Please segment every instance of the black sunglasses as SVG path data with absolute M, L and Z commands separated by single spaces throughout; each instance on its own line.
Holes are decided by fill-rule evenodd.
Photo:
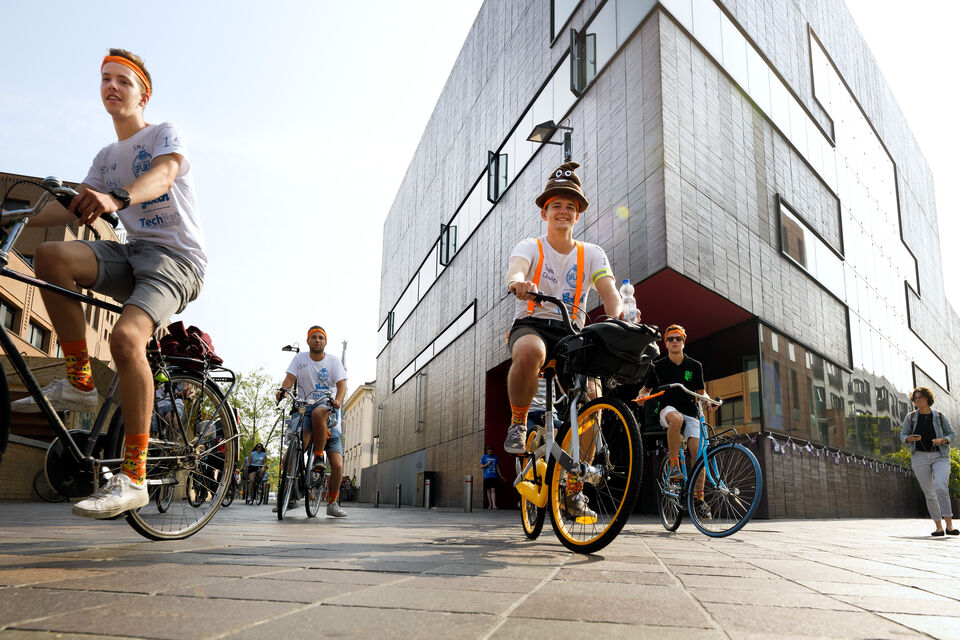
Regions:
M 672 336 L 665 339 L 665 342 L 683 342 L 683 338 L 679 336 Z

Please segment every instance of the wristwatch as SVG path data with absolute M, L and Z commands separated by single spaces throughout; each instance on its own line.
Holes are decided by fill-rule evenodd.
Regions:
M 122 188 L 116 188 L 109 192 L 112 197 L 122 204 L 121 210 L 130 206 L 131 202 L 131 197 L 127 190 L 121 187 Z

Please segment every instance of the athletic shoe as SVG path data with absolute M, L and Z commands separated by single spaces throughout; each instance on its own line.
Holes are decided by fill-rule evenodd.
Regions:
M 588 507 L 588 499 L 581 491 L 572 495 L 566 496 L 564 505 L 564 509 L 570 517 L 575 518 L 583 517 L 596 518 L 597 514 Z
M 712 520 L 712 513 L 706 502 L 701 498 L 694 498 L 694 506 L 697 516 L 702 520 Z
M 670 466 L 667 472 L 668 478 L 670 481 L 679 482 L 683 480 L 683 473 L 682 469 L 678 466 Z
M 73 514 L 83 517 L 102 519 L 111 518 L 127 511 L 145 506 L 150 502 L 146 484 L 135 484 L 125 473 L 119 473 L 110 478 L 100 489 L 90 496 L 76 503 L 72 509 Z
M 515 423 L 508 428 L 506 439 L 503 446 L 507 453 L 518 455 L 525 453 L 526 429 L 526 425 Z
M 346 517 L 347 515 L 340 505 L 335 502 L 331 502 L 327 504 L 326 513 L 327 515 L 339 518 Z
M 99 398 L 96 390 L 83 391 L 70 384 L 68 380 L 64 378 L 53 381 L 41 390 L 43 394 L 57 411 L 95 412 L 99 405 Z M 35 413 L 40 411 L 38 404 L 31 395 L 11 403 L 12 412 Z

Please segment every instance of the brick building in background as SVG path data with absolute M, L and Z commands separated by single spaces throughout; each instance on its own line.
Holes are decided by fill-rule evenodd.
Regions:
M 11 336 L 15 345 L 26 356 L 31 369 L 42 386 L 65 373 L 58 338 L 36 287 L 8 278 L 0 278 L 0 321 Z M 40 414 L 13 413 L 12 417 L 11 440 L 0 471 L 0 499 L 35 499 L 31 482 L 40 466 L 53 433 Z M 109 348 L 110 332 L 119 315 L 89 305 L 85 309 L 87 349 L 93 360 L 94 376 L 98 390 L 105 391 L 113 377 L 112 360 Z M 90 227 L 79 228 L 75 225 L 24 230 L 13 253 L 9 257 L 8 266 L 11 270 L 33 276 L 33 254 L 37 246 L 44 241 L 95 239 Z M 6 210 L 26 208 L 34 204 L 43 192 L 38 188 L 25 183 L 13 187 L 4 206 Z M 0 363 L 3 367 L 13 400 L 26 396 L 26 390 L 4 355 L 0 355 Z M 66 428 L 90 430 L 96 414 L 67 414 L 65 421 Z M 4 194 L 18 180 L 42 181 L 38 178 L 0 172 L 0 194 Z M 96 220 L 93 227 L 103 240 L 118 240 L 117 234 L 105 221 Z M 101 294 L 86 292 L 100 300 L 111 300 Z M 64 183 L 76 189 L 77 183 Z

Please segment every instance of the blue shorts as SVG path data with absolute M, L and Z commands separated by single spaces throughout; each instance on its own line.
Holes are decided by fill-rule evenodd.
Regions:
M 335 413 L 331 412 L 328 423 L 329 436 L 324 450 L 329 453 L 339 453 L 342 457 L 343 453 L 341 431 Z M 306 412 L 302 415 L 304 431 L 312 433 L 312 424 L 311 415 L 313 410 L 321 406 L 326 406 L 329 410 L 331 406 L 328 401 L 323 400 L 307 407 Z M 296 413 L 291 416 L 290 429 L 296 429 L 297 425 L 296 421 L 301 419 L 301 414 Z

